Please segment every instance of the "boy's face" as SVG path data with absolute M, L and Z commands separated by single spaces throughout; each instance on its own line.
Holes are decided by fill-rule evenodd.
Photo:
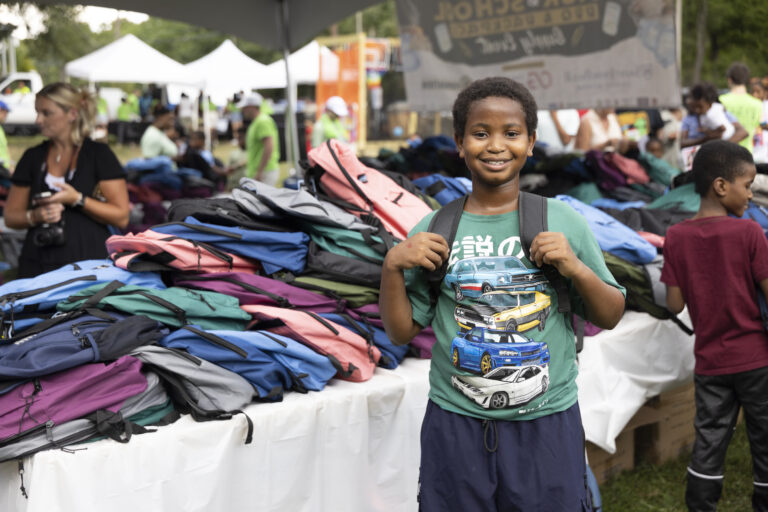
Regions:
M 194 149 L 203 149 L 205 146 L 205 139 L 197 136 L 191 136 L 189 140 L 189 146 Z
M 741 217 L 747 208 L 752 196 L 751 186 L 756 176 L 756 168 L 754 164 L 742 163 L 740 173 L 732 182 L 724 179 L 725 192 L 721 199 L 721 203 L 728 213 Z
M 692 99 L 690 105 L 690 109 L 692 114 L 697 115 L 705 115 L 711 106 L 711 103 L 702 98 L 703 99 Z
M 520 103 L 507 97 L 488 97 L 477 101 L 470 105 L 463 137 L 454 136 L 461 156 L 471 172 L 474 182 L 491 186 L 502 185 L 516 178 L 526 161 L 527 156 L 531 156 L 535 140 L 535 133 L 528 135 L 525 113 Z
M 651 154 L 657 158 L 663 158 L 664 153 L 664 149 L 662 144 L 658 141 L 649 141 L 646 145 L 646 152 Z

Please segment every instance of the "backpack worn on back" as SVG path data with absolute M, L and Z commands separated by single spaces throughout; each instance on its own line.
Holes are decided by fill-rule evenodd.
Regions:
M 520 190 L 518 211 L 520 242 L 526 258 L 530 259 L 530 247 L 533 240 L 539 232 L 546 231 L 548 227 L 547 212 L 547 198 Z M 438 210 L 432 218 L 427 231 L 442 235 L 450 247 L 452 247 L 467 197 L 463 196 Z M 572 312 L 566 279 L 551 265 L 544 264 L 540 269 L 553 288 L 558 298 L 558 312 L 568 314 Z M 442 283 L 448 270 L 448 259 L 440 268 L 427 274 L 427 278 L 430 285 L 430 296 L 433 303 L 437 301 Z M 581 349 L 583 340 L 577 331 L 577 350 Z
M 335 140 L 330 140 L 309 152 L 308 159 L 315 166 L 307 170 L 307 175 L 314 179 L 319 191 L 331 198 L 346 210 L 357 215 L 365 222 L 376 226 L 381 225 L 397 239 L 405 239 L 408 233 L 424 216 L 433 210 L 418 197 L 404 189 L 384 174 L 361 163 L 351 148 Z

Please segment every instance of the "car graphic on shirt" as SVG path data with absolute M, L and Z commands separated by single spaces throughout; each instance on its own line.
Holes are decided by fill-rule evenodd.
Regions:
M 452 376 L 451 382 L 453 387 L 485 409 L 501 409 L 525 404 L 545 393 L 549 386 L 548 365 L 529 365 L 520 367 L 499 367 L 482 376 Z
M 512 256 L 500 256 L 496 257 L 482 257 L 466 258 L 455 263 L 444 279 L 445 284 L 454 291 L 456 301 L 460 301 L 467 297 L 478 297 L 483 294 L 496 290 L 529 290 L 544 291 L 547 281 L 540 270 L 527 268 L 520 259 Z
M 451 350 L 451 356 L 452 364 L 457 368 L 485 375 L 495 368 L 505 366 L 543 365 L 549 363 L 550 355 L 546 342 L 537 342 L 517 332 L 476 327 L 464 332 L 459 331 L 452 341 Z
M 534 327 L 538 327 L 540 331 L 544 329 L 546 320 L 551 308 L 551 301 L 549 296 L 537 291 L 512 291 L 500 290 L 482 294 L 474 304 L 458 304 L 454 310 L 454 317 L 458 325 L 463 329 L 470 329 L 474 327 L 483 327 L 500 330 L 524 332 Z

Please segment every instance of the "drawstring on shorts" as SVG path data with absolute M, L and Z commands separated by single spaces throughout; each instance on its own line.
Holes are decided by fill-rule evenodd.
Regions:
M 484 434 L 484 445 L 488 453 L 496 453 L 498 446 L 498 435 L 497 428 L 495 420 L 483 420 Z M 487 438 L 490 424 L 493 426 L 493 448 L 489 447 Z

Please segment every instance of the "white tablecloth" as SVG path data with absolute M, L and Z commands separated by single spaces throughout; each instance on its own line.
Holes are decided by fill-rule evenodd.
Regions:
M 243 445 L 247 425 L 242 415 L 229 421 L 197 423 L 186 417 L 153 433 L 136 436 L 126 445 L 107 440 L 87 445 L 87 449 L 73 453 L 51 450 L 26 458 L 24 481 L 30 498 L 26 501 L 19 491 L 20 479 L 15 462 L 0 463 L 0 510 L 17 512 L 226 511 L 256 510 L 281 512 L 322 511 L 334 512 L 416 511 L 420 426 L 427 400 L 429 360 L 406 359 L 397 370 L 378 369 L 372 379 L 361 384 L 334 380 L 322 391 L 308 394 L 288 393 L 282 402 L 250 405 L 246 411 L 255 424 L 253 444 Z M 609 451 L 615 450 L 614 439 L 647 398 L 691 380 L 693 366 L 692 339 L 671 322 L 656 320 L 646 314 L 627 312 L 617 328 L 586 339 L 580 358 L 579 399 L 587 439 Z
M 372 379 L 361 384 L 334 380 L 322 391 L 308 394 L 288 393 L 282 402 L 250 405 L 246 411 L 255 424 L 253 444 L 244 445 L 246 422 L 242 414 L 229 421 L 196 423 L 188 416 L 153 433 L 136 436 L 126 445 L 107 440 L 88 445 L 86 450 L 70 453 L 53 449 L 25 459 L 24 482 L 30 499 L 22 498 L 16 461 L 0 464 L 0 511 L 80 512 L 129 511 L 237 512 L 248 510 L 284 512 L 315 511 L 351 512 L 372 511 L 415 511 L 419 460 L 419 431 L 427 400 L 429 360 L 407 359 L 396 371 L 378 369 Z

